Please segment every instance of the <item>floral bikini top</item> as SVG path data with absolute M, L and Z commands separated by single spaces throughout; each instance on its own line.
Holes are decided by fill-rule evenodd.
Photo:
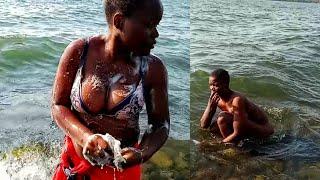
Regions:
M 96 115 L 104 115 L 113 117 L 117 119 L 132 119 L 137 120 L 145 102 L 144 97 L 143 84 L 144 78 L 147 68 L 147 57 L 144 56 L 140 58 L 141 62 L 140 64 L 139 71 L 140 80 L 138 85 L 128 96 L 109 111 L 104 110 Z M 87 107 L 84 103 L 82 97 L 81 86 L 81 82 L 83 77 L 82 73 L 83 66 L 85 66 L 86 58 L 87 53 L 89 44 L 89 40 L 85 38 L 85 43 L 83 51 L 81 57 L 80 62 L 80 66 L 77 72 L 72 88 L 70 98 L 71 98 L 72 108 L 79 112 L 89 114 L 93 114 L 89 112 Z

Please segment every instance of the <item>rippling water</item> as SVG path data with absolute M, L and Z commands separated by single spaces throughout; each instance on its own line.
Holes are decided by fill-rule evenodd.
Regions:
M 49 105 L 53 81 L 60 56 L 65 48 L 73 39 L 106 33 L 107 27 L 101 1 L 94 0 L 86 1 L 44 0 L 37 1 L 31 0 L 24 1 L 1 1 L 0 6 L 5 8 L 0 8 L 0 116 L 0 152 L 7 151 L 12 148 L 33 142 L 40 142 L 45 143 L 60 142 L 63 132 L 51 121 Z M 189 97 L 189 82 L 189 0 L 184 0 L 182 4 L 179 0 L 171 1 L 163 0 L 164 10 L 164 15 L 158 29 L 160 34 L 156 47 L 152 52 L 164 60 L 168 70 L 169 80 L 169 100 L 171 120 L 171 129 L 170 136 L 175 139 L 189 139 Z M 140 118 L 141 126 L 143 130 L 147 123 L 146 112 L 143 111 Z
M 191 75 L 190 79 L 191 91 L 190 95 L 191 107 L 191 137 L 200 142 L 201 153 L 197 153 L 199 147 L 194 147 L 194 158 L 199 159 L 193 168 L 200 168 L 199 172 L 193 173 L 193 177 L 243 177 L 243 178 L 264 176 L 274 178 L 305 178 L 320 173 L 320 118 L 319 114 L 320 100 L 320 4 L 272 1 L 229 0 L 231 1 L 213 0 L 208 1 L 200 0 L 191 2 L 191 56 Z M 217 68 L 225 68 L 231 75 L 231 88 L 243 93 L 256 103 L 264 108 L 275 127 L 276 133 L 268 142 L 261 142 L 245 143 L 243 148 L 225 147 L 220 145 L 210 137 L 208 132 L 199 129 L 199 119 L 206 105 L 209 94 L 208 87 L 208 77 L 210 72 Z M 275 168 L 270 170 L 270 166 Z

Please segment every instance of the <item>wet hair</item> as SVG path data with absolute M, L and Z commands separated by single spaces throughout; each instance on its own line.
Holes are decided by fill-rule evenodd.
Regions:
M 228 85 L 229 85 L 230 79 L 229 73 L 225 70 L 220 68 L 218 69 L 217 69 L 211 72 L 211 76 L 212 76 L 216 77 L 219 82 L 222 82 L 227 84 Z
M 108 24 L 111 24 L 112 22 L 112 18 L 115 13 L 118 12 L 122 13 L 124 16 L 129 17 L 137 10 L 143 6 L 146 0 L 103 0 L 104 8 L 106 17 Z

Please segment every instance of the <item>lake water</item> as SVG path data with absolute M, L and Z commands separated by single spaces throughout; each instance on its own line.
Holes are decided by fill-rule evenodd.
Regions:
M 50 117 L 50 102 L 52 86 L 59 59 L 65 47 L 74 39 L 107 33 L 107 27 L 101 1 L 94 0 L 84 1 L 49 0 L 26 0 L 24 1 L 1 1 L 0 6 L 6 8 L 0 8 L 0 117 L 0 152 L 7 152 L 14 148 L 35 143 L 48 144 L 59 148 L 63 133 L 55 124 Z M 164 15 L 158 29 L 160 34 L 155 48 L 151 51 L 162 59 L 167 67 L 169 78 L 169 100 L 171 123 L 170 138 L 177 140 L 189 140 L 189 97 L 189 76 L 189 1 L 185 0 L 182 2 L 177 0 L 171 1 L 163 0 L 164 10 Z M 142 133 L 148 123 L 145 110 L 141 114 L 140 120 Z M 40 177 L 51 169 L 56 162 L 52 162 L 48 167 L 42 167 L 41 171 L 37 172 Z M 10 172 L 23 171 L 19 167 L 11 168 Z M 5 164 L 5 169 L 13 165 Z M 34 166 L 29 165 L 31 169 L 35 170 Z M 35 161 L 44 161 L 40 159 Z

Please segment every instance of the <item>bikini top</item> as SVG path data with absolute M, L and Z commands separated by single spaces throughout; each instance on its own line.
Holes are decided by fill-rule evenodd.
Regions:
M 133 91 L 124 99 L 113 108 L 109 111 L 105 110 L 93 115 L 104 115 L 116 118 L 117 119 L 127 119 L 138 120 L 139 116 L 145 102 L 144 97 L 144 90 L 143 84 L 144 78 L 147 68 L 147 57 L 143 56 L 139 58 L 141 61 L 139 69 L 139 73 L 140 79 L 139 83 Z M 81 84 L 83 77 L 83 67 L 85 66 L 86 60 L 89 44 L 89 39 L 85 39 L 85 43 L 84 48 L 82 54 L 80 58 L 80 65 L 77 72 L 72 88 L 70 96 L 72 105 L 72 109 L 82 113 L 91 114 L 91 115 L 94 113 L 90 113 L 82 98 Z

